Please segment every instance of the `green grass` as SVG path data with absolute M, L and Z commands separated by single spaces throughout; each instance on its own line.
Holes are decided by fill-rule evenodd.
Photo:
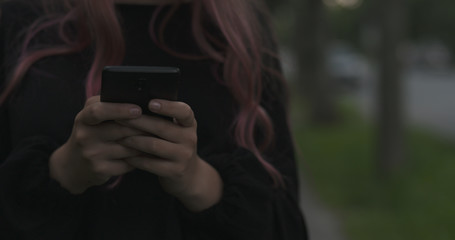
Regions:
M 399 171 L 386 178 L 380 178 L 377 173 L 375 153 L 375 131 L 374 126 L 366 121 L 348 107 L 342 107 L 343 121 L 339 124 L 329 127 L 311 127 L 303 120 L 294 123 L 294 132 L 300 155 L 302 171 L 310 180 L 323 201 L 338 213 L 348 239 L 355 240 L 411 239 L 415 240 L 440 239 L 455 239 L 455 143 L 442 140 L 437 137 L 419 130 L 411 130 L 406 133 L 406 151 L 407 155 L 404 167 Z

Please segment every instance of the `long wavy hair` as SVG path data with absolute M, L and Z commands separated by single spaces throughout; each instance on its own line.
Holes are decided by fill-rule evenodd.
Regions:
M 265 83 L 264 72 L 273 76 L 274 81 L 283 81 L 280 72 L 264 63 L 264 56 L 277 58 L 277 53 L 273 51 L 265 36 L 270 37 L 266 32 L 267 18 L 260 19 L 258 15 L 267 16 L 265 9 L 259 1 L 253 0 L 193 0 L 191 4 L 192 8 L 192 34 L 198 46 L 204 55 L 214 61 L 221 69 L 222 76 L 217 79 L 229 89 L 238 106 L 238 111 L 232 126 L 236 144 L 251 151 L 269 173 L 276 186 L 283 183 L 281 175 L 264 157 L 261 153 L 271 144 L 274 135 L 272 122 L 267 112 L 261 105 L 261 99 Z M 33 64 L 39 60 L 49 56 L 70 54 L 81 51 L 90 46 L 95 49 L 93 62 L 86 78 L 86 97 L 99 94 L 102 68 L 107 65 L 120 65 L 124 56 L 125 46 L 121 24 L 117 16 L 113 0 L 41 0 L 46 14 L 31 25 L 24 39 L 21 54 L 7 86 L 0 97 L 0 104 L 4 103 Z M 202 56 L 192 56 L 174 51 L 166 45 L 161 33 L 172 14 L 184 0 L 176 1 L 172 9 L 168 12 L 157 32 L 155 26 L 156 17 L 162 8 L 158 7 L 150 24 L 150 33 L 156 44 L 171 54 L 188 59 L 197 59 Z M 62 44 L 58 46 L 49 46 L 36 49 L 30 47 L 32 39 L 42 31 L 51 27 L 57 29 Z M 207 23 L 216 27 L 222 37 L 214 36 L 207 28 Z M 254 138 L 257 131 L 261 132 L 261 139 Z M 67 31 L 71 28 L 77 31 Z

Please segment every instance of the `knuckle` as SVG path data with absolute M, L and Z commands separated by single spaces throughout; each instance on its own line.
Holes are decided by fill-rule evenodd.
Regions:
M 92 162 L 92 167 L 94 164 L 93 160 L 95 160 L 99 158 L 100 154 L 98 150 L 97 149 L 89 148 L 83 148 L 82 151 L 82 156 L 86 159 L 88 159 L 91 164 Z
M 100 116 L 99 117 L 100 113 L 99 115 L 101 108 L 100 110 L 100 105 L 98 104 L 94 104 L 92 105 L 86 109 L 87 111 L 87 113 L 90 117 L 91 118 L 95 120 L 98 120 Z
M 74 132 L 74 139 L 77 144 L 81 146 L 84 146 L 84 142 L 85 144 L 89 139 L 90 138 L 88 132 L 83 130 L 78 130 Z
M 76 124 L 80 122 L 82 122 L 83 118 L 83 113 L 81 110 L 76 116 L 74 121 L 75 123 Z
M 92 165 L 92 171 L 96 174 L 100 175 L 104 175 L 104 174 L 108 173 L 109 168 L 107 164 L 105 163 L 97 163 Z
M 94 103 L 95 101 L 96 103 L 97 97 L 95 96 L 91 96 L 93 97 L 88 98 L 85 103 L 85 106 L 88 106 Z
M 188 146 L 193 147 L 193 146 L 197 146 L 198 140 L 197 134 L 192 133 L 187 135 L 186 139 Z
M 181 157 L 185 162 L 192 158 L 194 156 L 194 152 L 190 149 L 184 149 L 183 151 L 182 149 L 181 156 Z
M 190 135 L 189 139 L 190 143 L 194 146 L 195 144 L 196 146 L 198 142 L 198 138 L 197 134 L 194 133 Z

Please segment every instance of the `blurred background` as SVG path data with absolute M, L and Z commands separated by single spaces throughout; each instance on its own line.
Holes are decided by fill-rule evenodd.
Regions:
M 301 202 L 312 240 L 438 239 L 455 239 L 455 141 L 455 0 L 267 0 L 271 9 L 274 28 L 279 40 L 284 70 L 292 90 L 291 121 L 298 151 L 301 180 Z

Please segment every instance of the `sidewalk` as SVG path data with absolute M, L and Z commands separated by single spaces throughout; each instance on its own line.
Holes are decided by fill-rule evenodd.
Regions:
M 327 208 L 316 195 L 307 182 L 301 177 L 300 186 L 300 196 L 301 206 L 306 222 L 310 240 L 346 240 L 343 233 L 342 234 L 341 225 L 339 221 L 332 211 Z

